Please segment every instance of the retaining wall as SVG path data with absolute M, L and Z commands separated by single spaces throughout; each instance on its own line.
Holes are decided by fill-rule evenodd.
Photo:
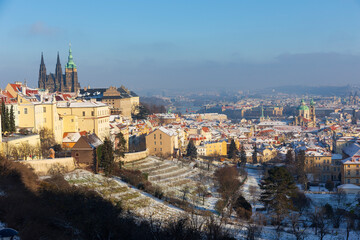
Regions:
M 125 154 L 124 158 L 118 158 L 118 157 L 114 160 L 116 161 L 120 161 L 120 160 L 124 162 L 129 162 L 138 160 L 143 159 L 149 156 L 149 152 L 147 148 L 145 151 L 130 153 L 125 153 Z
M 73 171 L 75 168 L 75 162 L 73 158 L 72 157 L 69 157 L 65 158 L 44 159 L 37 160 L 33 160 L 19 161 L 21 163 L 29 166 L 34 169 L 35 173 L 39 175 L 46 175 L 57 172 L 57 171 L 62 172 L 66 172 Z

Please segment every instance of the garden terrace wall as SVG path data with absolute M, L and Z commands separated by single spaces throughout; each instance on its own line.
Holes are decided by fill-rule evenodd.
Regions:
M 124 158 L 116 157 L 115 161 L 120 161 L 120 160 L 124 162 L 129 162 L 138 160 L 143 159 L 149 156 L 149 153 L 147 148 L 145 151 L 136 152 L 132 153 L 125 153 L 125 154 Z
M 66 158 L 60 158 L 48 159 L 32 160 L 18 161 L 21 163 L 27 165 L 32 168 L 33 168 L 35 173 L 39 175 L 48 175 L 51 170 L 55 170 L 53 171 L 59 170 L 62 172 L 69 172 L 74 170 L 75 168 L 75 162 L 73 158 L 72 157 L 68 157 Z

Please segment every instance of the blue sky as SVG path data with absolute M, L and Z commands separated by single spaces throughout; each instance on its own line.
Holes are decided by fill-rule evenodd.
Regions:
M 74 60 L 77 65 L 80 83 L 84 86 L 89 84 L 94 87 L 118 86 L 123 85 L 139 91 L 146 91 L 157 88 L 198 89 L 207 88 L 242 89 L 297 84 L 302 83 L 306 85 L 333 85 L 356 84 L 360 79 L 360 0 L 261 0 L 232 0 L 159 1 L 155 0 L 101 1 L 0 1 L 0 88 L 8 82 L 27 79 L 29 85 L 36 86 L 41 52 L 44 52 L 46 66 L 48 71 L 54 72 L 57 51 L 59 50 L 63 68 L 67 60 L 68 42 L 72 43 Z

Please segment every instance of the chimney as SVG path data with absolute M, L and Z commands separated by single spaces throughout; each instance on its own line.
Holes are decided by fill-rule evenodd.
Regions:
M 26 87 L 24 86 L 22 86 L 21 91 L 22 89 L 22 94 L 26 95 Z

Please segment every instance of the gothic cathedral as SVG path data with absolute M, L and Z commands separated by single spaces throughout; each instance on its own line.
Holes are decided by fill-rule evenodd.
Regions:
M 73 60 L 72 51 L 70 45 L 69 52 L 68 61 L 65 68 L 65 74 L 62 74 L 62 68 L 60 63 L 59 52 L 57 56 L 57 61 L 55 70 L 55 74 L 51 73 L 47 75 L 43 57 L 43 53 L 41 56 L 41 62 L 39 72 L 39 76 L 38 87 L 42 89 L 47 89 L 51 92 L 61 91 L 62 92 L 76 92 L 80 89 L 80 85 L 78 81 L 77 68 Z

